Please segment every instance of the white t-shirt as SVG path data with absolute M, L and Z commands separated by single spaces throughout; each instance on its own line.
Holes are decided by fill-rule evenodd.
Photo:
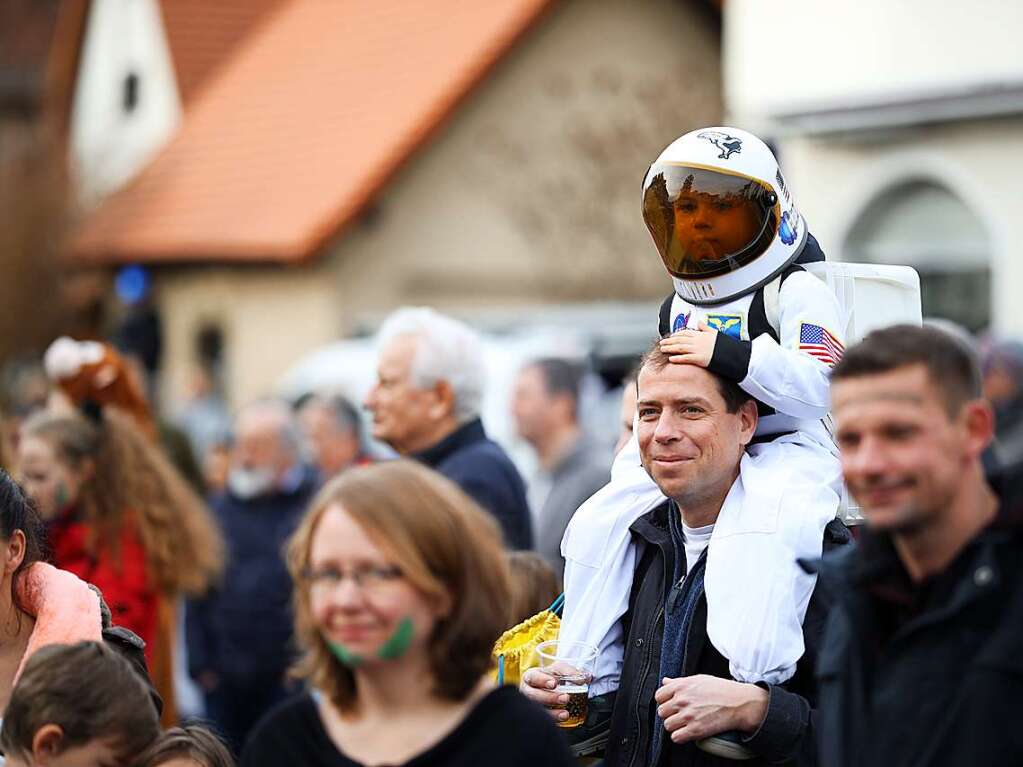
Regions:
M 693 568 L 708 545 L 714 528 L 714 524 L 704 526 L 696 528 L 688 527 L 683 521 L 682 526 L 685 538 L 684 546 L 687 566 L 686 571 L 691 572 Z

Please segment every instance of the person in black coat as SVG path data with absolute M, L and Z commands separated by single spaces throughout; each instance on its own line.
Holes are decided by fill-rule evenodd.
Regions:
M 670 364 L 667 354 L 655 347 L 644 359 L 638 380 L 637 433 L 643 466 L 669 500 L 637 520 L 629 529 L 638 554 L 627 609 L 621 623 L 624 655 L 617 692 L 591 698 L 588 722 L 571 736 L 578 754 L 603 751 L 607 767 L 691 767 L 728 764 L 731 758 L 749 759 L 748 764 L 815 765 L 814 712 L 817 695 L 813 669 L 829 604 L 815 589 L 803 625 L 803 651 L 793 675 L 782 684 L 747 684 L 732 680 L 728 659 L 717 650 L 707 633 L 708 598 L 703 584 L 708 558 L 716 556 L 711 537 L 726 498 L 741 488 L 739 469 L 746 447 L 756 431 L 757 413 L 754 401 L 735 384 L 696 366 Z M 528 670 L 519 688 L 536 701 L 557 708 L 558 696 L 544 688 L 550 678 L 536 669 Z M 837 519 L 826 527 L 822 539 L 825 551 L 848 543 L 851 535 Z M 751 636 L 771 637 L 772 624 L 748 626 Z M 779 577 L 778 573 L 764 572 L 763 578 Z
M 442 765 L 446 767 L 573 767 L 569 749 L 546 714 L 511 687 L 494 687 L 491 650 L 508 623 L 511 596 L 508 571 L 498 528 L 452 481 L 408 459 L 346 471 L 323 487 L 288 547 L 288 564 L 295 583 L 296 636 L 304 655 L 295 670 L 312 688 L 281 704 L 257 726 L 242 756 L 241 767 L 360 767 L 364 765 Z
M 485 362 L 480 338 L 466 325 L 427 308 L 404 308 L 391 315 L 381 328 L 378 380 L 366 398 L 365 406 L 373 414 L 373 437 L 390 445 L 400 454 L 418 460 L 455 482 L 500 523 L 507 547 L 514 549 L 530 549 L 533 539 L 525 483 L 504 449 L 488 438 L 479 416 L 485 376 Z
M 282 554 L 284 544 L 296 528 L 319 484 L 318 475 L 299 461 L 299 436 L 289 407 L 284 403 L 264 400 L 245 407 L 237 416 L 227 491 L 213 499 L 210 506 L 220 524 L 229 555 L 220 586 L 203 599 L 189 603 L 185 617 L 189 670 L 204 691 L 207 713 L 235 749 L 240 751 L 247 735 L 260 716 L 287 695 L 286 672 L 293 658 L 292 640 L 291 583 Z
M 834 767 L 861 765 L 1023 765 L 1023 523 L 1019 476 L 990 481 L 983 474 L 981 457 L 994 431 L 990 406 L 980 398 L 979 373 L 970 350 L 940 329 L 899 326 L 871 333 L 863 342 L 848 350 L 832 376 L 833 408 L 846 481 L 869 526 L 856 549 L 822 560 L 818 584 L 836 597 L 818 664 L 820 707 L 818 726 L 821 763 Z

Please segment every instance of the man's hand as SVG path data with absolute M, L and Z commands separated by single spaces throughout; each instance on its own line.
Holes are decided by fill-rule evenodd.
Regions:
M 706 368 L 710 363 L 715 346 L 718 331 L 709 327 L 706 322 L 701 321 L 697 329 L 690 329 L 682 330 L 660 341 L 660 350 L 669 355 L 670 363 L 691 364 Z
M 705 675 L 697 675 L 675 679 L 665 678 L 654 696 L 658 706 L 657 712 L 674 743 L 683 743 L 701 739 L 732 730 L 751 733 L 757 730 L 766 715 L 769 695 L 765 690 L 757 686 Z
M 569 697 L 567 694 L 561 694 L 554 692 L 558 682 L 555 677 L 536 668 L 530 668 L 522 676 L 519 687 L 520 692 L 528 698 L 546 707 L 553 718 L 557 721 L 568 719 L 568 711 L 561 706 L 567 705 Z

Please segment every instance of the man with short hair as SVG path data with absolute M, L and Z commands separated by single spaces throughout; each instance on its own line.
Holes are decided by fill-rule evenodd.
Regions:
M 717 556 L 713 532 L 724 503 L 741 503 L 743 474 L 758 460 L 746 450 L 754 438 L 758 419 L 756 401 L 734 383 L 697 366 L 673 364 L 657 345 L 645 357 L 638 377 L 637 434 L 642 465 L 668 500 L 632 524 L 630 531 L 638 552 L 630 592 L 618 635 L 625 654 L 617 693 L 590 700 L 593 716 L 575 738 L 584 754 L 588 745 L 606 740 L 605 760 L 608 767 L 642 766 L 722 765 L 738 755 L 754 764 L 813 764 L 813 707 L 815 691 L 812 671 L 827 605 L 813 592 L 803 627 L 804 652 L 792 677 L 784 684 L 734 682 L 727 659 L 717 650 L 708 631 L 708 611 L 732 609 L 729 604 L 715 604 L 703 586 L 708 559 Z M 554 679 L 536 669 L 528 670 L 519 688 L 529 697 L 553 709 L 555 718 L 565 719 L 566 696 L 553 691 Z M 824 532 L 824 550 L 848 542 L 848 531 L 836 520 Z M 784 489 L 785 508 L 797 506 L 805 489 L 798 486 Z M 749 634 L 769 640 L 774 624 L 748 625 Z M 788 588 L 787 565 L 762 577 L 778 579 L 777 588 Z M 610 723 L 597 721 L 611 703 Z
M 330 396 L 312 395 L 305 399 L 297 408 L 297 418 L 313 460 L 325 480 L 332 478 L 351 465 L 368 462 L 363 445 L 361 420 L 357 409 L 345 398 L 339 395 Z
M 300 462 L 300 435 L 288 403 L 264 399 L 244 407 L 236 416 L 226 492 L 212 498 L 211 507 L 221 526 L 229 557 L 219 587 L 201 600 L 189 604 L 186 626 L 188 639 L 189 671 L 205 692 L 207 713 L 239 752 L 250 729 L 267 710 L 286 696 L 285 676 L 295 654 L 292 646 L 291 581 L 283 556 L 284 544 L 295 530 L 318 485 L 316 472 Z
M 819 579 L 829 584 L 836 600 L 819 660 L 821 763 L 838 767 L 881 764 L 948 765 L 1006 765 L 1023 763 L 1023 518 L 1017 488 L 989 486 L 980 459 L 995 428 L 990 405 L 981 398 L 980 373 L 969 349 L 940 329 L 902 325 L 873 332 L 848 352 L 832 373 L 832 406 L 846 482 L 868 524 L 856 549 L 822 560 Z
M 531 523 L 524 482 L 505 451 L 486 436 L 480 416 L 485 370 L 482 342 L 477 334 L 462 323 L 428 308 L 403 308 L 388 317 L 379 333 L 378 379 L 363 404 L 373 415 L 373 437 L 392 446 L 399 454 L 417 459 L 452 480 L 496 518 L 504 533 L 505 542 L 511 549 L 527 549 L 532 543 Z
M 573 514 L 585 500 L 606 484 L 609 478 L 609 457 L 598 450 L 584 437 L 578 421 L 578 406 L 583 370 L 582 365 L 558 358 L 543 358 L 527 364 L 519 373 L 514 386 L 512 411 L 519 435 L 535 449 L 539 463 L 539 470 L 530 489 L 535 491 L 531 505 L 537 513 L 535 548 L 555 569 L 560 578 L 564 571 L 565 562 L 560 549 L 565 530 Z

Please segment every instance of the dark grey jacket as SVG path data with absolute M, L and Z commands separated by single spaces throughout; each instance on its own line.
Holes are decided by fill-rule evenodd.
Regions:
M 565 562 L 560 549 L 566 528 L 577 509 L 598 490 L 608 483 L 610 476 L 610 458 L 588 445 L 586 437 L 581 437 L 550 475 L 551 488 L 540 510 L 535 543 L 535 548 L 555 569 L 560 578 L 564 573 Z
M 820 761 L 830 767 L 851 767 L 855 765 L 983 765 L 1023 765 L 1023 507 L 1011 502 L 1004 504 L 997 519 L 965 548 L 944 573 L 920 585 L 911 584 L 888 538 L 865 534 L 856 549 L 823 559 L 818 586 L 835 596 L 835 606 L 828 622 L 818 668 Z
M 488 438 L 481 421 L 475 419 L 464 424 L 439 442 L 413 457 L 456 483 L 481 506 L 495 517 L 502 529 L 506 545 L 511 549 L 527 549 L 531 547 L 533 538 L 525 485 L 517 469 L 503 448 Z
M 659 673 L 666 599 L 673 585 L 675 550 L 668 527 L 667 514 L 679 512 L 669 501 L 633 523 L 632 533 L 642 544 L 642 554 L 636 569 L 628 612 L 624 618 L 625 648 L 624 665 L 611 719 L 606 758 L 607 767 L 639 767 L 647 765 L 652 738 L 663 738 L 659 765 L 726 766 L 732 762 L 700 751 L 693 744 L 673 745 L 662 728 L 654 731 L 654 694 L 661 682 Z M 795 675 L 784 686 L 765 685 L 770 695 L 767 715 L 760 729 L 745 742 L 761 758 L 745 762 L 750 767 L 769 764 L 816 765 L 814 730 L 816 691 L 813 672 L 829 604 L 817 588 L 813 594 L 804 624 L 805 653 L 798 663 Z M 706 638 L 706 598 L 700 597 L 686 640 L 685 664 L 677 676 L 707 674 L 729 679 L 728 662 Z M 824 533 L 825 552 L 850 542 L 849 531 L 836 519 Z

